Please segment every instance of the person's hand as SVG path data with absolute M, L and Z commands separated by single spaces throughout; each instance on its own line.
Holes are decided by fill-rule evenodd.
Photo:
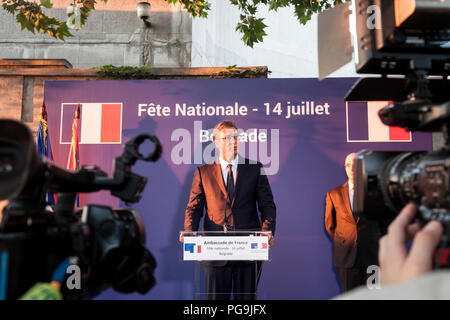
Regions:
M 267 236 L 268 238 L 268 242 L 270 249 L 274 244 L 274 238 L 272 233 L 271 232 L 263 233 L 265 232 L 259 234 L 262 236 Z
M 185 232 L 180 232 L 179 241 L 182 243 L 184 243 L 184 237 L 186 236 L 190 237 L 188 236 L 195 236 L 196 234 L 195 232 L 183 231 Z
M 417 209 L 415 205 L 411 203 L 404 207 L 400 213 L 388 228 L 388 233 L 380 239 L 379 245 L 379 251 L 380 275 L 381 283 L 387 285 L 399 283 L 404 283 L 415 277 L 428 273 L 432 268 L 434 252 L 443 234 L 443 227 L 440 222 L 434 221 L 428 222 L 422 229 L 418 223 L 411 224 L 414 220 Z M 413 239 L 413 243 L 409 253 L 407 251 L 406 244 Z

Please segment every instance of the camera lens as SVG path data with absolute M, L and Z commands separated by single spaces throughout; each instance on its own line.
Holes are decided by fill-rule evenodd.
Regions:
M 14 170 L 16 166 L 16 164 L 15 157 L 11 155 L 0 155 L 0 174 L 11 174 Z

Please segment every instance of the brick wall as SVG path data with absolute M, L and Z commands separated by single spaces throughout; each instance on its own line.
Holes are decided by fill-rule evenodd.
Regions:
M 39 116 L 44 94 L 44 80 L 74 80 L 99 79 L 96 73 L 97 71 L 89 68 L 77 69 L 73 69 L 71 64 L 67 60 L 61 59 L 0 59 L 0 118 L 7 118 L 19 120 L 28 125 L 35 135 L 39 124 Z M 152 68 L 152 73 L 159 75 L 163 79 L 209 78 L 213 74 L 226 70 L 225 68 L 219 67 L 213 68 Z M 258 67 L 248 67 L 254 69 Z

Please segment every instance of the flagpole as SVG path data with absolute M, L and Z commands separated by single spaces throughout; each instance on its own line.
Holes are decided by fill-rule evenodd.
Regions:
M 53 158 L 47 124 L 48 116 L 46 111 L 45 100 L 44 100 L 41 107 L 40 114 L 40 121 L 38 129 L 36 136 L 36 144 L 38 153 L 45 156 L 48 160 L 53 161 Z M 47 193 L 46 197 L 48 204 L 53 205 L 55 204 L 57 199 L 57 195 L 53 193 Z

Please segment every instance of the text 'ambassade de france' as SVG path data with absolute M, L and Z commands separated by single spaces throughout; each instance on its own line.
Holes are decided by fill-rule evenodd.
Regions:
M 138 117 L 147 116 L 154 117 L 185 116 L 189 117 L 208 116 L 247 116 L 251 112 L 261 112 L 267 115 L 276 115 L 280 116 L 283 114 L 287 119 L 293 116 L 313 116 L 330 115 L 330 105 L 327 103 L 320 104 L 313 101 L 302 101 L 298 105 L 290 102 L 284 103 L 279 102 L 275 103 L 265 103 L 259 107 L 247 107 L 236 102 L 232 105 L 223 106 L 221 105 L 208 105 L 204 102 L 200 104 L 193 105 L 189 105 L 185 103 L 176 103 L 173 108 L 159 104 L 151 103 L 144 103 L 138 104 Z M 174 109 L 174 114 L 171 113 Z

